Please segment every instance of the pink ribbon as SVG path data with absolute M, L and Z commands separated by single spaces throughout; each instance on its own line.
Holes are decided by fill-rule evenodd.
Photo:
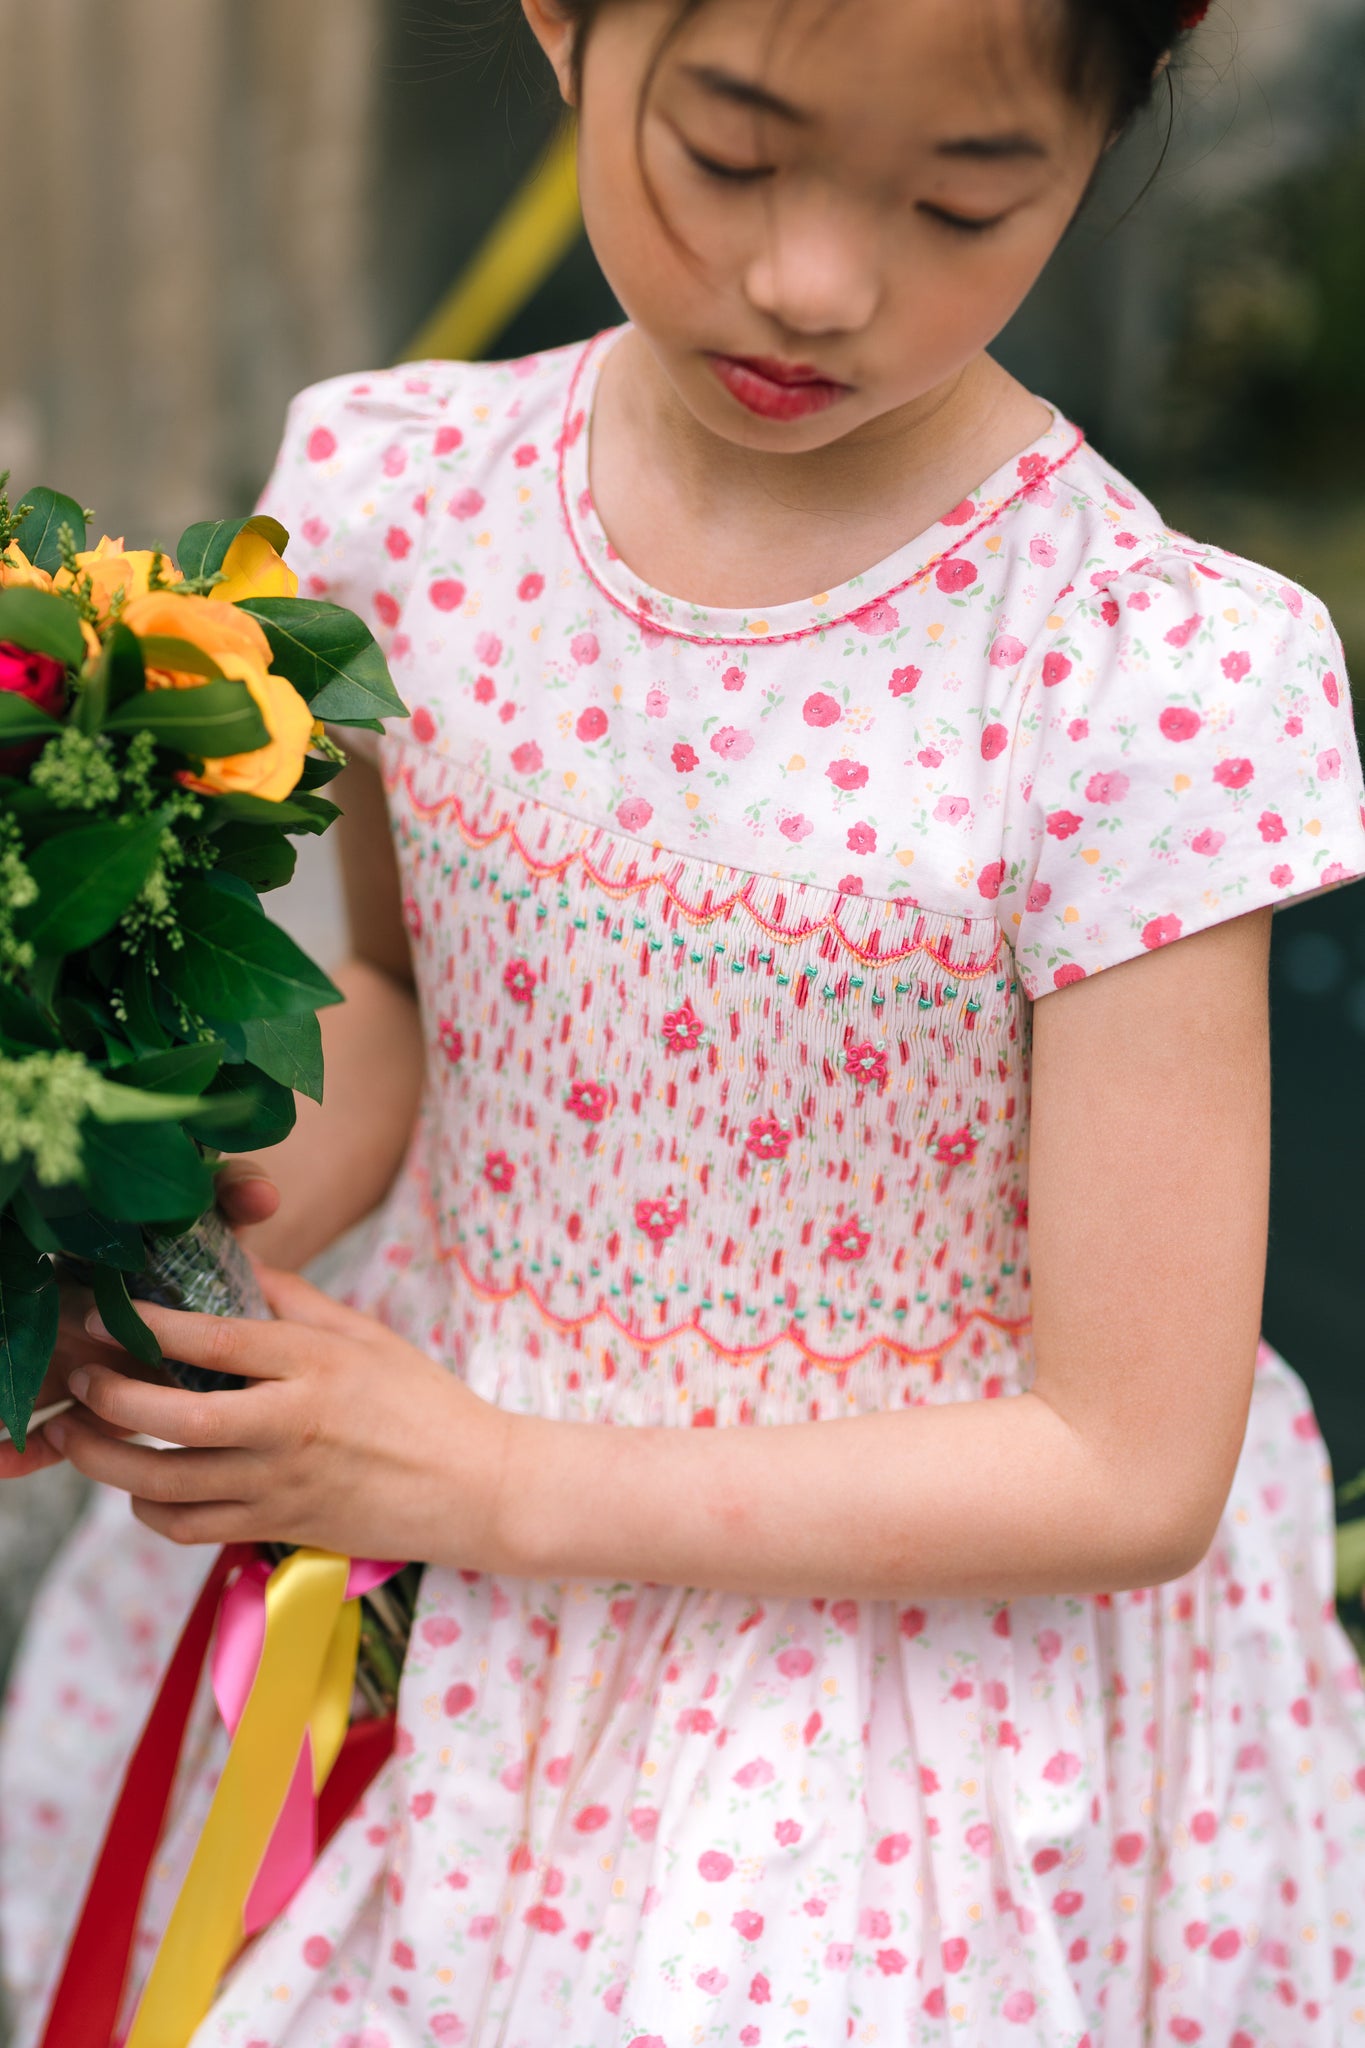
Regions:
M 288 1904 L 312 1868 L 317 1856 L 318 1823 L 311 1735 L 306 1733 L 286 1799 L 247 1902 L 244 1930 L 249 1937 L 268 1925 Z M 259 1555 L 246 1564 L 223 1595 L 210 1665 L 215 1701 L 230 1737 L 235 1734 L 259 1667 L 266 1626 L 265 1590 L 274 1567 Z M 351 1564 L 345 1598 L 360 1598 L 402 1570 L 401 1564 L 358 1559 Z

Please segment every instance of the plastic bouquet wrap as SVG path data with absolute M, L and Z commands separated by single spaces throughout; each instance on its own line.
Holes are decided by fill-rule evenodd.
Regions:
M 107 539 L 87 550 L 86 517 L 74 500 L 41 488 L 13 507 L 0 477 L 0 1418 L 21 1448 L 55 1346 L 63 1272 L 91 1288 L 108 1329 L 139 1360 L 199 1389 L 239 1384 L 163 1360 L 137 1300 L 221 1314 L 268 1316 L 248 1261 L 212 1206 L 215 1157 L 277 1143 L 294 1125 L 296 1091 L 322 1098 L 320 1008 L 341 1000 L 339 990 L 262 908 L 262 895 L 290 881 L 297 836 L 324 832 L 339 813 L 321 792 L 345 761 L 323 726 L 371 728 L 405 712 L 369 628 L 342 607 L 298 598 L 283 529 L 265 517 L 192 526 L 172 557 Z M 393 1702 L 416 1574 L 410 1570 L 366 1604 L 359 1683 L 376 1713 Z

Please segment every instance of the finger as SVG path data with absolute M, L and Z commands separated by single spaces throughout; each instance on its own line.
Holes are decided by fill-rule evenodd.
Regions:
M 137 1380 L 99 1363 L 88 1363 L 75 1368 L 70 1375 L 70 1391 L 103 1428 L 134 1435 L 144 1435 L 188 1449 L 264 1449 L 272 1439 L 262 1427 L 261 1405 L 255 1388 L 204 1394 Z
M 0 1482 L 23 1479 L 63 1462 L 63 1455 L 47 1438 L 45 1431 L 40 1430 L 30 1435 L 25 1452 L 20 1453 L 11 1441 L 0 1445 Z
M 267 1303 L 278 1317 L 286 1321 L 344 1336 L 364 1337 L 372 1327 L 369 1319 L 342 1304 L 295 1273 L 258 1264 L 257 1277 Z
M 139 1314 L 158 1340 L 165 1357 L 217 1372 L 262 1380 L 291 1378 L 301 1369 L 298 1334 L 279 1322 L 213 1316 L 162 1308 L 139 1302 Z M 118 1351 L 120 1347 L 95 1310 L 86 1320 L 87 1336 Z
M 132 1507 L 134 1518 L 158 1535 L 179 1545 L 189 1546 L 198 1545 L 218 1547 L 230 1543 L 262 1540 L 259 1528 L 249 1510 L 236 1503 L 216 1503 L 204 1505 L 172 1506 L 133 1498 Z
M 46 1434 L 76 1469 L 92 1480 L 144 1500 L 171 1506 L 241 1499 L 253 1478 L 245 1453 L 190 1450 L 158 1450 L 104 1435 L 71 1413 L 46 1426 Z
M 266 1221 L 276 1213 L 280 1205 L 279 1191 L 265 1167 L 252 1159 L 234 1159 L 220 1168 L 215 1175 L 215 1197 L 217 1206 L 230 1223 L 237 1227 L 246 1227 Z

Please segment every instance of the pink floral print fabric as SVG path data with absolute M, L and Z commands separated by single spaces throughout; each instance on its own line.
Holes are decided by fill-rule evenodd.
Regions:
M 266 506 L 290 527 L 306 590 L 362 609 L 383 636 L 413 715 L 381 744 L 429 1050 L 428 1090 L 407 1167 L 347 1276 L 349 1293 L 509 1410 L 617 1425 L 742 1427 L 1016 1393 L 1030 1384 L 1027 1169 L 1031 1003 L 1072 981 L 1256 907 L 1332 885 L 1365 870 L 1360 771 L 1339 644 L 1315 600 L 1266 571 L 1181 537 L 1062 420 L 934 528 L 854 584 L 756 614 L 705 609 L 638 584 L 596 520 L 587 477 L 593 390 L 611 340 L 500 366 L 428 365 L 317 386 L 297 400 Z M 1321 1438 L 1297 1376 L 1263 1349 L 1245 1449 L 1218 1537 L 1202 1566 L 1175 1585 L 1095 1599 L 792 1601 L 631 1584 L 534 1584 L 430 1569 L 404 1680 L 397 1756 L 279 1922 L 238 1962 L 194 2048 L 768 2048 L 885 2047 L 1133 2048 L 1139 2042 L 1312 2048 L 1365 2039 L 1365 1697 L 1334 1611 L 1331 1493 Z M 153 1543 L 114 1496 L 100 1502 L 49 1582 L 17 1673 L 0 1767 L 3 1921 L 22 2044 L 32 2042 L 122 1764 L 207 1560 Z M 208 1706 L 197 1723 L 143 1925 L 142 1975 L 189 1855 L 222 1752 Z

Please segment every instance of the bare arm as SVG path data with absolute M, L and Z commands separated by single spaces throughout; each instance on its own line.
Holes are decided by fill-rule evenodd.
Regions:
M 410 1136 L 422 1085 L 423 1047 L 401 905 L 401 891 L 379 774 L 367 764 L 353 761 L 332 786 L 344 814 L 334 829 L 338 837 L 351 937 L 351 955 L 333 975 L 347 1001 L 321 1013 L 326 1079 L 323 1105 L 300 1098 L 297 1125 L 287 1140 L 261 1157 L 260 1165 L 280 1190 L 278 1211 L 242 1234 L 252 1249 L 274 1266 L 303 1266 L 381 1202 L 398 1172 Z M 246 1178 L 256 1166 L 244 1161 L 233 1173 Z
M 515 1420 L 494 1558 L 500 1568 L 544 1577 L 616 1577 L 793 1595 L 952 1596 L 1104 1591 L 1161 1583 L 1194 1567 L 1214 1538 L 1246 1429 L 1262 1297 L 1267 1224 L 1269 1103 L 1267 985 L 1269 912 L 1218 928 L 1040 1001 L 1035 1012 L 1031 1227 L 1038 1369 L 1034 1389 L 1015 1399 L 917 1409 L 838 1422 L 696 1433 Z

